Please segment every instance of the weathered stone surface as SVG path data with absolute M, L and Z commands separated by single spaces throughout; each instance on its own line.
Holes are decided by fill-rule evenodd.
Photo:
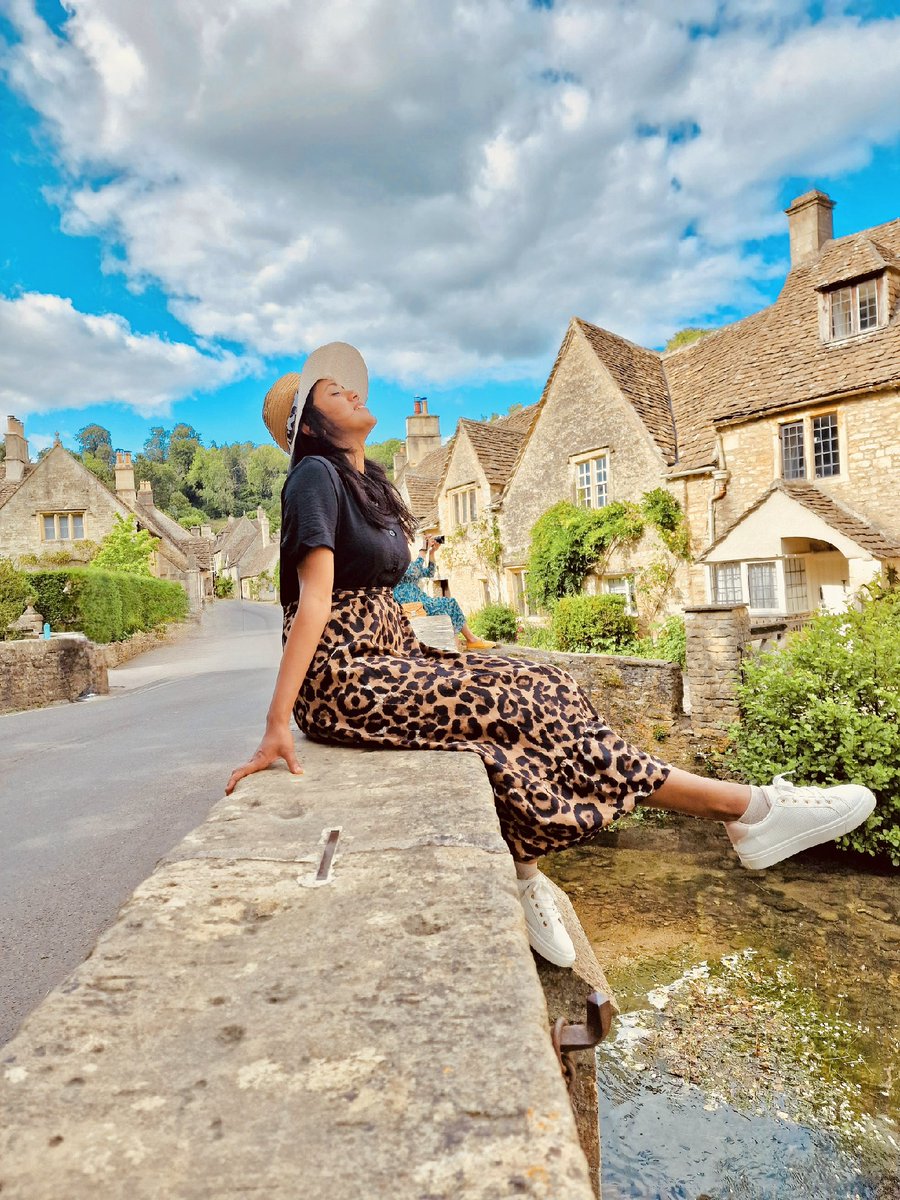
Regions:
M 275 770 L 248 780 L 140 887 L 87 961 L 31 1016 L 4 1052 L 0 1085 L 0 1187 L 3 1197 L 216 1198 L 253 1192 L 268 1197 L 491 1198 L 516 1195 L 587 1200 L 592 1190 L 567 1096 L 548 1035 L 547 1010 L 527 942 L 510 860 L 501 841 L 481 760 L 472 754 L 365 753 L 303 744 L 304 777 Z M 343 827 L 329 883 L 311 887 L 323 831 L 335 823 Z M 367 786 L 382 763 L 380 785 Z
M 0 643 L 0 713 L 37 708 L 60 701 L 73 701 L 86 692 L 104 694 L 108 692 L 107 669 L 100 649 L 79 635 L 61 635 L 50 639 L 24 640 Z
M 703 605 L 685 609 L 686 641 L 686 666 L 691 702 L 691 720 L 695 731 L 700 734 L 721 733 L 739 717 L 737 693 L 743 657 L 750 641 L 750 626 L 748 610 L 745 605 L 727 606 Z

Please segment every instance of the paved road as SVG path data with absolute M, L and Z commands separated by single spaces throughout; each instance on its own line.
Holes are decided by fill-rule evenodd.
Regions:
M 81 961 L 128 895 L 149 875 L 158 859 L 204 818 L 212 804 L 221 797 L 230 769 L 254 749 L 262 730 L 280 650 L 280 608 L 232 601 L 215 604 L 205 615 L 199 633 L 174 645 L 146 653 L 110 674 L 111 696 L 0 717 L 0 1044 L 8 1040 L 30 1009 Z

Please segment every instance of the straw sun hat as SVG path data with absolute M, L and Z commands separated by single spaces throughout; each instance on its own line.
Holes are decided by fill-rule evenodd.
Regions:
M 347 343 L 333 342 L 314 350 L 308 357 L 300 373 L 288 373 L 278 379 L 266 393 L 262 414 L 264 423 L 277 444 L 289 454 L 292 448 L 288 433 L 288 422 L 295 403 L 302 406 L 310 390 L 319 379 L 330 378 L 342 386 L 358 393 L 362 401 L 366 402 L 368 391 L 368 375 L 366 365 L 359 351 Z

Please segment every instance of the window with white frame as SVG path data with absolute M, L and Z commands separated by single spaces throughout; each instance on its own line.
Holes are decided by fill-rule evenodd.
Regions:
M 712 567 L 712 582 L 713 602 L 717 604 L 737 604 L 743 602 L 743 594 L 740 562 L 716 564 Z
M 625 611 L 630 615 L 637 615 L 637 610 L 635 598 L 634 576 L 608 576 L 604 578 L 605 591 L 610 594 L 623 595 L 626 599 Z
M 473 486 L 455 491 L 452 495 L 453 514 L 455 527 L 463 526 L 475 521 L 477 516 L 477 488 Z
M 604 452 L 579 457 L 572 460 L 575 474 L 575 500 L 579 506 L 589 508 L 599 508 L 608 504 L 608 486 L 609 482 L 608 455 Z
M 42 528 L 42 538 L 44 542 L 64 540 L 84 540 L 84 514 L 80 512 L 54 512 L 41 514 Z
M 875 278 L 860 283 L 837 289 L 829 293 L 830 315 L 830 335 L 832 340 L 840 340 L 860 334 L 877 327 L 879 323 L 878 283 Z
M 782 423 L 779 427 L 780 463 L 781 477 L 787 480 L 820 479 L 841 475 L 840 436 L 838 414 L 834 411 Z
M 789 613 L 799 613 L 808 611 L 809 607 L 808 594 L 808 586 L 805 561 L 798 557 L 789 557 L 784 560 L 784 567 L 786 610 Z
M 529 601 L 527 590 L 527 570 L 523 568 L 515 568 L 510 571 L 510 575 L 512 595 L 512 606 L 519 615 L 526 616 L 536 615 Z
M 776 566 L 774 562 L 749 563 L 747 567 L 747 579 L 749 602 L 749 609 L 754 610 L 775 610 L 777 606 Z

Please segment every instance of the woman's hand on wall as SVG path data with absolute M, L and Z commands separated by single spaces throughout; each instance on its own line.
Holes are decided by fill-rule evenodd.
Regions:
M 291 773 L 296 775 L 303 774 L 303 768 L 297 753 L 289 724 L 267 725 L 266 731 L 259 746 L 249 761 L 236 768 L 231 774 L 225 788 L 225 794 L 230 795 L 239 781 L 246 776 L 266 769 L 273 763 L 281 759 L 285 761 Z

